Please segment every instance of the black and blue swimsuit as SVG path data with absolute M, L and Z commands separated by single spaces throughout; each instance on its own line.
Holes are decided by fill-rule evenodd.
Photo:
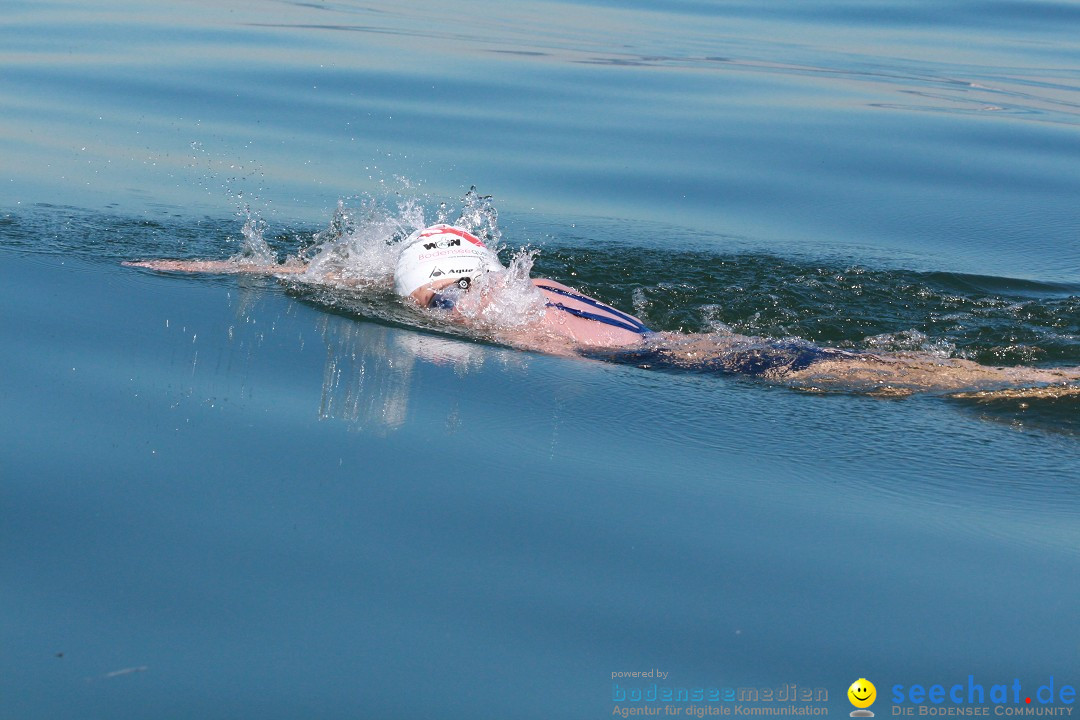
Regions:
M 645 336 L 653 332 L 638 319 L 628 314 L 579 293 L 543 284 L 535 284 L 539 289 L 572 299 L 596 309 L 589 310 L 568 306 L 561 302 L 546 301 L 546 306 L 555 308 L 574 316 L 598 322 Z
M 574 316 L 597 322 L 644 336 L 653 332 L 638 319 L 628 314 L 611 307 L 583 294 L 544 284 L 536 284 L 536 288 L 582 303 L 591 309 L 584 309 L 570 306 L 560 302 L 546 301 L 546 307 L 551 307 Z M 428 303 L 429 308 L 450 310 L 454 308 L 463 293 L 468 287 L 467 281 L 464 285 L 456 284 L 442 290 L 434 292 Z

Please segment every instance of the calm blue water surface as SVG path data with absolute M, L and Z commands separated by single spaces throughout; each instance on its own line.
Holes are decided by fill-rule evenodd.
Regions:
M 846 687 L 863 676 L 878 685 L 877 716 L 892 715 L 892 685 L 968 683 L 1080 684 L 1076 608 L 1080 595 L 1080 408 L 1074 398 L 1035 403 L 803 393 L 748 379 L 536 355 L 418 329 L 362 298 L 323 295 L 264 278 L 164 276 L 119 266 L 146 257 L 225 257 L 239 250 L 243 219 L 260 218 L 276 251 L 293 254 L 330 223 L 336 207 L 458 209 L 471 185 L 492 196 L 506 244 L 538 248 L 537 271 L 583 287 L 667 330 L 702 331 L 720 323 L 742 333 L 844 346 L 918 349 L 990 363 L 1080 366 L 1080 2 L 670 2 L 366 2 L 55 2 L 0 7 L 0 578 L 0 718 L 612 718 L 614 673 L 661 668 L 672 687 L 824 687 L 829 716 L 847 716 Z

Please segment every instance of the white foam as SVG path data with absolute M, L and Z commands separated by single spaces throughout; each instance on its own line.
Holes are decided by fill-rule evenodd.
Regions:
M 250 210 L 245 210 L 246 219 L 241 231 L 243 240 L 240 252 L 229 258 L 238 264 L 265 265 L 277 262 L 276 255 L 265 241 L 264 233 L 268 223 L 251 215 Z
M 424 225 L 423 211 L 415 200 L 406 200 L 399 205 L 397 214 L 392 213 L 369 201 L 356 208 L 350 208 L 340 200 L 327 228 L 315 235 L 315 245 L 305 254 L 310 257 L 306 279 L 313 281 L 326 278 L 385 288 L 391 287 L 399 250 L 399 242 L 415 229 Z
M 514 254 L 504 271 L 487 273 L 479 277 L 470 293 L 478 293 L 485 301 L 480 303 L 462 303 L 458 307 L 462 315 L 483 329 L 495 331 L 524 326 L 539 321 L 544 315 L 546 308 L 544 296 L 531 282 L 530 277 L 533 262 L 538 251 L 523 249 Z
M 957 349 L 954 344 L 943 338 L 935 339 L 918 330 L 910 329 L 898 332 L 881 334 L 864 338 L 864 343 L 867 348 L 881 351 L 902 352 L 920 352 L 934 357 L 943 358 L 953 357 L 956 353 Z

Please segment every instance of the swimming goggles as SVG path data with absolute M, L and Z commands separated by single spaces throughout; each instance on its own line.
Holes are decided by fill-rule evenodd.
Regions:
M 461 277 L 453 284 L 434 292 L 426 307 L 430 308 L 450 310 L 453 309 L 463 293 L 469 289 L 471 285 L 471 278 L 467 277 Z

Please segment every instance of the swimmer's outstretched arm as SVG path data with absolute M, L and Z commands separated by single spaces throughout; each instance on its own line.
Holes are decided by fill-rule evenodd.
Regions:
M 242 274 L 265 275 L 299 274 L 308 270 L 306 265 L 294 259 L 281 264 L 277 263 L 261 263 L 238 260 L 180 260 L 158 259 L 159 260 L 126 261 L 121 264 L 130 267 L 137 267 L 164 272 L 202 273 L 213 274 Z

